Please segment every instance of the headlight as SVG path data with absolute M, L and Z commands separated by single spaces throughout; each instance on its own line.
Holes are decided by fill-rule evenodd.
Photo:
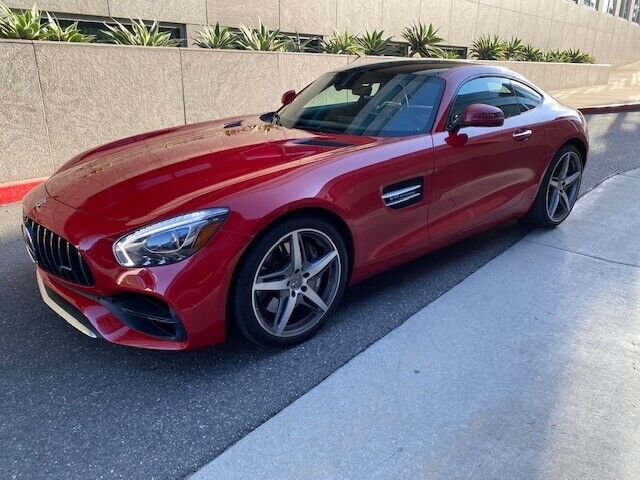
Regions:
M 199 250 L 219 229 L 230 211 L 226 208 L 218 208 L 193 212 L 178 216 L 150 225 L 121 237 L 113 246 L 114 255 L 120 265 L 127 267 L 143 267 L 165 265 L 177 262 L 189 257 Z

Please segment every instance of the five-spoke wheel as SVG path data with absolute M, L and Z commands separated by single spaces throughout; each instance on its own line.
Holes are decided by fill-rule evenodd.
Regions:
M 283 223 L 268 232 L 248 254 L 247 258 L 242 262 L 238 278 L 240 282 L 246 282 L 250 274 L 249 290 L 244 283 L 236 286 L 234 298 L 235 319 L 242 332 L 251 339 L 261 344 L 280 345 L 291 345 L 302 341 L 315 332 L 325 320 L 329 311 L 342 293 L 346 279 L 346 249 L 341 235 L 332 224 L 323 220 L 297 218 Z
M 567 145 L 559 150 L 553 159 L 542 181 L 541 187 L 527 218 L 534 225 L 542 227 L 555 227 L 567 218 L 573 207 L 579 195 L 584 163 L 581 152 L 572 145 Z

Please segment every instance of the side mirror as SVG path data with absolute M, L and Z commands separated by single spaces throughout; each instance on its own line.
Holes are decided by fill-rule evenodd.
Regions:
M 296 95 L 296 94 L 295 90 L 289 90 L 284 93 L 281 98 L 282 105 L 285 106 L 289 104 L 295 99 Z
M 500 109 L 491 105 L 476 103 L 468 106 L 463 112 L 462 117 L 458 123 L 452 127 L 452 130 L 456 131 L 461 128 L 470 126 L 479 127 L 493 127 L 502 126 L 504 123 L 504 112 Z

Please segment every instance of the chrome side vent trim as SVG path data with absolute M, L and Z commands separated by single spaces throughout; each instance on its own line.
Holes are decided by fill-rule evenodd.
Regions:
M 424 183 L 424 177 L 418 177 L 407 180 L 385 187 L 382 193 L 381 198 L 385 206 L 392 209 L 398 209 L 419 203 L 423 199 Z

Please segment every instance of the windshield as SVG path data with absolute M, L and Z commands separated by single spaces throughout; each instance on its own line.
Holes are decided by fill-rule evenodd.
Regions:
M 354 135 L 385 136 L 404 136 L 422 134 L 431 130 L 443 88 L 444 82 L 434 70 L 429 70 L 408 72 L 404 69 L 385 69 L 368 71 L 356 70 L 325 74 L 301 92 L 292 103 L 282 108 L 273 119 L 284 127 Z

